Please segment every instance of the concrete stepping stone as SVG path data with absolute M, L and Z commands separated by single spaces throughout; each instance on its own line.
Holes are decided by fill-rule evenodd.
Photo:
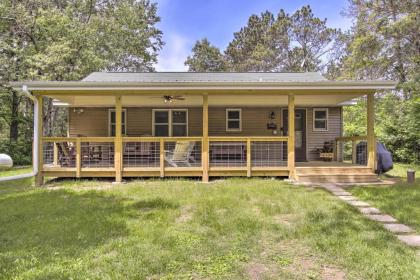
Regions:
M 383 225 L 385 228 L 393 233 L 409 233 L 413 232 L 413 229 L 403 224 L 383 224 Z
M 348 192 L 344 191 L 332 191 L 332 195 L 333 194 L 337 196 L 350 196 L 352 195 Z
M 364 214 L 381 214 L 380 210 L 376 208 L 372 207 L 361 207 L 363 208 L 358 208 L 361 213 Z
M 420 247 L 420 235 L 397 235 L 398 239 L 403 242 L 407 245 L 413 247 Z
M 396 219 L 389 215 L 383 214 L 365 214 L 366 217 L 374 221 L 380 222 L 383 223 L 396 223 L 397 221 Z
M 347 201 L 344 201 L 347 203 L 353 206 L 358 207 L 369 207 L 371 206 L 367 203 L 362 201 L 356 200 L 351 200 Z
M 339 198 L 345 201 L 357 201 L 357 198 L 352 196 L 336 196 Z

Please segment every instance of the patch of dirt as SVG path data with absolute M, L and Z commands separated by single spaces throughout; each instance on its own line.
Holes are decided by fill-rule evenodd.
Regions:
M 269 270 L 264 264 L 253 262 L 250 263 L 246 265 L 245 270 L 249 278 L 249 279 L 256 280 L 264 279 L 264 277 L 265 273 Z
M 192 219 L 193 211 L 193 206 L 189 205 L 188 205 L 181 207 L 181 212 L 179 217 L 176 220 L 177 223 L 185 223 L 191 220 Z
M 321 278 L 324 280 L 344 280 L 346 279 L 346 275 L 344 271 L 343 271 L 337 267 L 329 266 L 323 266 L 321 269 Z

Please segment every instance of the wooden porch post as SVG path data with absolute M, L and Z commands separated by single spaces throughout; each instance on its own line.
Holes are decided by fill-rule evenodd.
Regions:
M 288 163 L 289 175 L 289 179 L 294 179 L 295 177 L 295 98 L 293 94 L 289 94 L 288 99 Z
M 118 183 L 122 181 L 122 107 L 121 96 L 117 96 L 115 99 L 115 123 L 116 121 L 115 136 L 114 150 L 115 152 L 114 157 L 115 173 L 116 171 L 115 177 L 115 181 Z
M 203 118 L 202 116 L 203 124 L 203 129 L 202 150 L 202 166 L 203 170 L 202 179 L 203 182 L 208 182 L 209 180 L 208 170 L 209 166 L 209 151 L 208 130 L 208 96 L 207 94 L 203 94 Z
M 374 127 L 374 121 L 375 116 L 374 107 L 374 93 L 371 93 L 367 95 L 367 147 L 368 153 L 367 166 L 373 170 L 374 172 L 375 168 L 376 146 Z
M 42 186 L 44 182 L 43 169 L 43 140 L 42 142 L 43 136 L 43 97 L 41 96 L 36 96 L 38 103 L 38 116 L 37 120 L 38 124 L 38 173 L 35 178 L 35 186 L 37 187 Z

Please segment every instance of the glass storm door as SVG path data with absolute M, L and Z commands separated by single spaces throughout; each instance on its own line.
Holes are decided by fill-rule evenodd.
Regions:
M 298 162 L 306 161 L 306 109 L 296 109 L 295 112 L 295 161 Z M 283 110 L 283 135 L 288 135 L 288 109 Z

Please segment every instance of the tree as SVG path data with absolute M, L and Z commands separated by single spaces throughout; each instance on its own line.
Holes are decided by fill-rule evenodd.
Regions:
M 325 70 L 328 63 L 329 55 L 333 52 L 335 44 L 340 35 L 340 31 L 327 26 L 327 20 L 315 17 L 311 10 L 310 6 L 304 6 L 291 15 L 286 14 L 284 10 L 280 10 L 276 18 L 268 10 L 260 15 L 262 16 L 252 15 L 249 19 L 247 25 L 234 34 L 234 39 L 229 44 L 225 52 L 228 61 L 231 68 L 237 71 L 266 71 L 297 72 L 318 71 Z
M 188 71 L 195 72 L 205 72 L 226 71 L 226 62 L 223 56 L 220 51 L 217 47 L 211 45 L 209 41 L 205 37 L 203 40 L 197 41 L 192 50 L 192 56 L 188 56 L 186 62 L 185 60 L 185 65 L 189 67 Z
M 345 55 L 342 60 L 341 78 L 352 79 L 392 79 L 399 82 L 397 92 L 382 92 L 377 94 L 376 111 L 376 133 L 380 141 L 384 142 L 391 151 L 396 160 L 408 162 L 419 161 L 420 141 L 420 130 L 418 124 L 420 117 L 420 78 L 419 74 L 420 70 L 420 23 L 419 4 L 417 0 L 385 0 L 381 1 L 367 0 L 351 0 L 346 14 L 356 20 L 352 28 Z M 357 127 L 360 122 L 358 120 L 346 124 L 345 134 L 353 134 L 349 127 Z M 350 113 L 354 108 L 345 108 L 345 114 Z
M 63 0 L 59 1 L 47 0 L 38 0 L 18 1 L 6 0 L 0 2 L 0 79 L 3 83 L 3 89 L 0 95 L 11 95 L 10 101 L 0 106 L 10 108 L 8 115 L 4 115 L 10 125 L 9 139 L 16 140 L 19 136 L 20 109 L 27 107 L 20 103 L 26 100 L 6 86 L 7 82 L 21 80 L 78 80 L 95 70 L 154 71 L 153 65 L 157 60 L 157 54 L 163 45 L 162 38 L 162 32 L 154 26 L 160 20 L 157 14 L 157 5 L 147 0 Z M 66 114 L 59 108 L 52 109 L 52 100 L 46 100 L 46 113 L 44 117 L 46 134 L 50 136 L 53 132 L 53 124 L 57 123 Z

